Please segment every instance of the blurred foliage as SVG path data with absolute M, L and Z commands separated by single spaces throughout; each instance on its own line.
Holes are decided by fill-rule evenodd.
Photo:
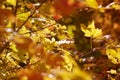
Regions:
M 119 80 L 120 78 L 120 35 L 120 0 L 0 0 L 0 80 Z

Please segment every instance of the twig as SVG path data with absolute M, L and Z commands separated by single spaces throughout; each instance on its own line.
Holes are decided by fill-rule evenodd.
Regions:
M 18 5 L 18 0 L 16 0 L 16 6 L 13 8 L 14 12 L 14 17 L 16 18 Z M 13 29 L 15 32 L 16 24 L 16 20 L 14 20 L 13 25 Z
M 25 20 L 21 25 L 16 31 L 16 32 L 20 32 L 19 31 L 28 21 L 35 13 L 37 9 L 39 9 L 42 5 L 42 4 L 38 6 L 31 14 L 32 15 L 29 15 L 27 19 L 26 18 L 26 22 Z
M 118 80 L 120 75 L 120 73 L 118 73 L 115 78 L 115 80 Z
M 58 23 L 54 23 L 43 27 L 42 29 L 48 28 Z M 26 34 L 33 33 L 41 30 L 35 30 L 33 31 L 32 31 L 24 33 L 22 34 Z
M 96 51 L 100 50 L 105 49 L 106 46 L 104 46 L 102 47 L 94 48 L 90 51 L 86 53 L 85 54 L 80 56 L 80 57 L 84 57 L 95 52 Z
M 95 52 L 96 51 L 106 49 L 106 45 L 104 45 L 104 46 L 96 48 L 94 48 L 90 51 L 86 53 L 82 52 L 85 54 L 79 57 L 84 57 Z M 116 48 L 120 48 L 120 46 L 118 44 L 117 46 L 112 47 L 108 47 L 111 49 L 114 48 L 112 49 Z

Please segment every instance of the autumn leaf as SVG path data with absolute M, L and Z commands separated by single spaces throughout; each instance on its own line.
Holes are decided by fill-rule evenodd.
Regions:
M 30 14 L 30 12 L 24 12 L 26 13 L 21 13 L 17 14 L 17 18 L 20 20 L 25 21 L 28 17 Z
M 119 64 L 120 62 L 120 49 L 115 49 L 117 50 L 113 49 L 108 49 L 107 48 L 106 53 L 108 57 L 111 61 L 111 62 L 115 64 Z
M 43 60 L 46 64 L 51 66 L 54 67 L 58 66 L 62 66 L 63 61 L 64 61 L 62 56 L 61 55 L 56 53 L 57 54 L 53 53 L 50 52 L 48 53 L 44 56 L 44 60 Z
M 98 8 L 98 4 L 97 4 L 96 0 L 85 0 L 87 5 L 92 8 L 97 9 Z
M 64 54 L 63 58 L 65 62 L 63 63 L 65 63 L 64 67 L 69 71 L 72 71 L 75 66 L 79 67 L 78 66 L 77 64 L 72 57 L 71 56 L 70 57 L 71 53 L 65 50 L 61 50 L 65 53 Z M 73 66 L 74 66 L 74 67 L 73 68 Z
M 102 30 L 97 28 L 95 28 L 94 21 L 92 21 L 92 23 L 87 26 L 89 27 L 84 26 L 86 25 L 81 24 L 81 29 L 85 34 L 86 37 L 89 37 L 96 38 L 96 39 L 101 37 L 102 35 Z
M 13 16 L 12 10 L 8 9 L 0 9 L 0 26 L 5 26 L 6 22 L 7 24 L 7 19 L 8 21 L 12 21 L 12 23 L 15 19 L 14 14 Z
M 61 50 L 64 52 L 64 56 L 63 57 L 65 61 L 64 67 L 70 72 L 66 72 L 64 71 L 58 72 L 58 76 L 57 74 L 58 79 L 61 78 L 59 79 L 66 80 L 73 80 L 71 79 L 76 80 L 92 80 L 92 79 L 89 74 L 88 74 L 84 71 L 81 70 L 75 61 L 70 55 L 71 53 L 65 50 Z M 86 76 L 86 77 L 85 78 L 85 76 Z
M 113 74 L 117 74 L 117 71 L 112 69 L 109 71 L 107 71 L 108 73 Z
M 25 50 L 31 53 L 35 50 L 32 49 L 35 47 L 35 43 L 31 38 L 22 36 L 20 35 L 16 35 L 13 40 L 13 42 L 17 45 L 15 46 L 19 49 Z
M 7 0 L 7 3 L 11 5 L 16 6 L 16 0 Z
M 68 25 L 68 33 L 71 37 L 74 36 L 74 32 L 76 29 L 75 25 Z
M 36 71 L 32 69 L 21 69 L 17 74 L 17 75 L 19 79 L 20 80 L 43 80 L 43 77 L 40 72 Z
M 55 0 L 53 5 L 57 12 L 59 13 L 59 12 L 63 14 L 61 15 L 67 16 L 72 13 L 74 12 L 76 5 L 76 1 L 74 0 Z

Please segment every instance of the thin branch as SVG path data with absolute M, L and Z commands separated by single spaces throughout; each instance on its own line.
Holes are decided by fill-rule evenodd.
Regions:
M 29 15 L 27 19 L 26 18 L 26 22 L 25 20 L 21 25 L 16 31 L 16 32 L 20 32 L 19 31 L 28 21 L 35 13 L 37 9 L 38 10 L 42 5 L 42 4 L 38 6 L 31 14 L 32 15 Z
M 118 74 L 116 75 L 115 80 L 118 80 L 119 79 L 120 73 L 116 73 Z
M 90 51 L 86 53 L 82 52 L 85 54 L 79 57 L 84 57 L 97 51 L 106 49 L 106 45 L 104 45 L 104 46 L 96 48 L 94 48 Z M 111 47 L 110 46 L 110 50 L 112 47 L 113 49 L 116 48 L 120 48 L 120 46 L 118 44 L 117 46 Z
M 106 46 L 101 47 L 95 48 L 94 48 L 90 51 L 86 53 L 83 53 L 85 54 L 80 56 L 80 57 L 84 57 L 95 52 L 106 48 Z
M 42 29 L 48 28 L 52 26 L 57 24 L 58 23 L 54 23 L 43 27 Z M 33 31 L 29 31 L 31 32 L 22 33 L 25 34 L 33 33 L 39 31 L 41 30 L 35 30 Z
M 16 0 L 16 6 L 13 8 L 14 12 L 14 17 L 16 18 L 18 5 L 18 0 Z M 13 25 L 13 29 L 15 32 L 16 24 L 16 20 L 14 20 Z

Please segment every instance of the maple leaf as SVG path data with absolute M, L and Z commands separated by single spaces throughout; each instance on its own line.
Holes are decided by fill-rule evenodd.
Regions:
M 81 24 L 81 29 L 85 34 L 86 37 L 99 38 L 102 36 L 102 30 L 97 28 L 95 28 L 94 21 L 92 21 L 92 23 L 87 26 L 89 27 L 84 26 L 86 25 Z

